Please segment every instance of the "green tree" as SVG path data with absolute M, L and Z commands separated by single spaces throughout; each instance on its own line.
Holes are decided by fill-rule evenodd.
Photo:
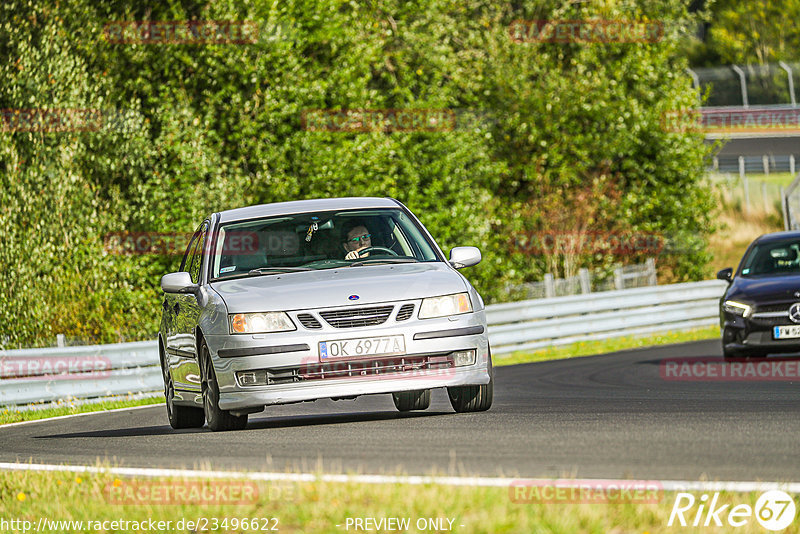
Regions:
M 445 250 L 456 245 L 480 245 L 485 261 L 465 273 L 489 301 L 508 298 L 507 285 L 540 278 L 545 272 L 570 273 L 580 267 L 607 269 L 621 258 L 597 253 L 566 257 L 531 256 L 513 245 L 518 234 L 548 230 L 632 231 L 692 237 L 700 246 L 661 258 L 660 265 L 677 281 L 706 276 L 703 240 L 712 227 L 712 204 L 701 182 L 705 150 L 699 134 L 664 131 L 660 119 L 666 111 L 692 108 L 697 102 L 674 36 L 655 43 L 515 43 L 508 28 L 514 19 L 604 19 L 688 21 L 684 4 L 678 0 L 636 4 L 607 1 L 579 3 L 519 2 L 510 7 L 486 0 L 458 2 L 381 0 L 367 4 L 335 0 L 243 1 L 169 1 L 143 9 L 126 2 L 95 3 L 88 0 L 66 0 L 50 7 L 24 0 L 10 0 L 0 7 L 0 101 L 1 109 L 96 109 L 123 113 L 123 123 L 85 132 L 0 132 L 0 292 L 0 342 L 7 346 L 50 344 L 57 332 L 89 342 L 154 338 L 159 322 L 159 276 L 178 267 L 179 256 L 111 255 L 102 244 L 108 232 L 191 232 L 208 212 L 250 204 L 330 196 L 363 195 L 396 197 L 418 214 Z M 103 28 L 112 21 L 257 20 L 260 38 L 251 44 L 114 44 L 104 39 Z M 457 127 L 440 132 L 350 132 L 311 131 L 303 126 L 303 112 L 316 109 L 455 109 Z M 635 254 L 621 260 L 635 263 L 643 259 Z
M 708 2 L 708 28 L 702 41 L 694 44 L 689 50 L 691 61 L 694 66 L 707 66 L 737 64 L 767 64 L 782 61 L 795 61 L 799 59 L 800 41 L 800 30 L 794 22 L 800 15 L 800 0 L 779 0 L 767 2 L 750 2 L 738 0 L 717 0 Z

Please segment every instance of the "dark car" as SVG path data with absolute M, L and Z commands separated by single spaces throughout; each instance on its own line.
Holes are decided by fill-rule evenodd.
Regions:
M 730 283 L 720 302 L 720 314 L 723 352 L 726 359 L 754 357 L 763 357 L 770 353 L 800 352 L 800 231 L 765 234 L 756 239 L 747 249 L 736 272 L 731 267 L 719 271 L 716 277 Z

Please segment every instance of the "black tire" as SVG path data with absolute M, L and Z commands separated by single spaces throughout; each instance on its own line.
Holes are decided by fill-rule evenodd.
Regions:
M 248 415 L 234 416 L 228 411 L 223 410 L 219 408 L 219 390 L 216 375 L 210 355 L 204 341 L 200 348 L 200 357 L 201 381 L 204 415 L 209 427 L 213 431 L 243 430 L 247 425 Z
M 394 404 L 398 411 L 404 412 L 414 410 L 424 410 L 429 408 L 431 400 L 431 391 L 429 388 L 424 390 L 408 391 L 393 393 L 392 396 Z
M 768 353 L 758 350 L 735 351 L 727 350 L 723 349 L 723 357 L 725 361 L 729 361 L 749 359 L 762 359 L 766 357 Z
M 727 350 L 723 348 L 723 357 L 725 361 L 729 361 L 743 359 L 743 355 L 740 353 L 735 351 L 729 350 Z
M 475 385 L 448 387 L 447 390 L 451 405 L 457 413 L 478 412 L 487 410 L 491 407 L 493 399 L 493 388 L 494 374 L 490 352 L 488 361 L 490 380 L 486 385 Z
M 165 387 L 166 408 L 169 422 L 173 429 L 194 428 L 201 428 L 205 422 L 205 417 L 204 410 L 200 408 L 177 405 L 174 404 L 174 387 L 170 372 L 167 368 L 166 364 L 162 354 L 161 364 Z

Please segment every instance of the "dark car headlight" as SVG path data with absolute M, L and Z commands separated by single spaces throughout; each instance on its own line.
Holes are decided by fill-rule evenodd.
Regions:
M 723 310 L 728 313 L 746 318 L 750 316 L 752 312 L 752 308 L 750 305 L 746 304 L 736 301 L 730 300 L 726 300 L 723 304 Z

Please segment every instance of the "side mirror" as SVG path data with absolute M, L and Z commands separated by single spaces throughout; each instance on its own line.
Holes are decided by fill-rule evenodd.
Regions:
M 166 293 L 195 293 L 200 287 L 196 284 L 192 283 L 191 278 L 188 272 L 174 272 L 162 276 L 160 283 L 161 289 Z
M 726 268 L 719 271 L 716 276 L 717 279 L 722 280 L 729 282 L 731 282 L 732 278 L 733 270 L 732 268 Z
M 475 265 L 479 263 L 482 258 L 480 250 L 476 247 L 468 246 L 456 247 L 451 249 L 449 262 L 454 268 L 459 269 Z

